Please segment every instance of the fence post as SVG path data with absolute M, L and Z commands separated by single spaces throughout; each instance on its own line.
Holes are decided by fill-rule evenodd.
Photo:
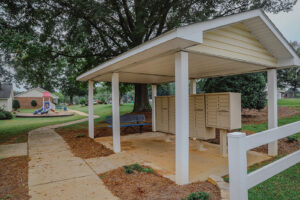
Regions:
M 228 134 L 228 155 L 229 171 L 230 193 L 230 199 L 233 200 L 248 200 L 247 176 L 247 152 L 245 149 L 245 143 L 246 133 L 235 132 L 233 133 Z

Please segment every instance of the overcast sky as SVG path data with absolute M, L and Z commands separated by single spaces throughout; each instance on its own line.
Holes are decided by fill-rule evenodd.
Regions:
M 287 13 L 285 12 L 281 12 L 277 14 L 267 14 L 272 21 L 280 31 L 285 37 L 288 41 L 296 41 L 300 42 L 300 2 L 298 1 L 296 5 L 293 8 L 293 10 Z

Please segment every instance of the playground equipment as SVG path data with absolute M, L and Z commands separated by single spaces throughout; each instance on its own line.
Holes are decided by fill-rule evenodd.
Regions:
M 52 104 L 50 100 L 51 94 L 48 92 L 43 92 L 43 105 L 40 109 L 36 110 L 33 114 L 35 115 L 40 113 L 41 114 L 46 114 L 50 111 L 55 112 L 55 105 L 53 103 Z M 48 101 L 45 101 L 45 97 L 46 99 L 48 96 Z

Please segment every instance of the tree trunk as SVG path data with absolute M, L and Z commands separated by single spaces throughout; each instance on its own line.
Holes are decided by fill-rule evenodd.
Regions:
M 148 94 L 147 84 L 135 84 L 135 95 L 134 108 L 133 112 L 144 112 L 151 111 L 151 107 L 149 103 Z
M 73 96 L 70 96 L 70 105 L 73 105 Z
M 297 86 L 294 86 L 293 88 L 293 92 L 294 94 L 293 93 L 294 98 L 296 98 L 297 92 Z

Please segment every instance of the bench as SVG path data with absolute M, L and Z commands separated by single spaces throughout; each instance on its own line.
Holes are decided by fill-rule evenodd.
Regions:
M 149 123 L 146 123 L 145 120 L 145 115 L 141 114 L 136 114 L 138 115 L 124 115 L 120 116 L 120 127 L 129 127 L 127 128 L 139 127 L 140 129 L 140 133 L 142 133 L 142 130 L 143 126 L 149 125 Z M 111 128 L 112 126 L 112 116 L 108 116 L 107 118 L 106 116 L 106 123 L 111 125 L 107 126 Z

